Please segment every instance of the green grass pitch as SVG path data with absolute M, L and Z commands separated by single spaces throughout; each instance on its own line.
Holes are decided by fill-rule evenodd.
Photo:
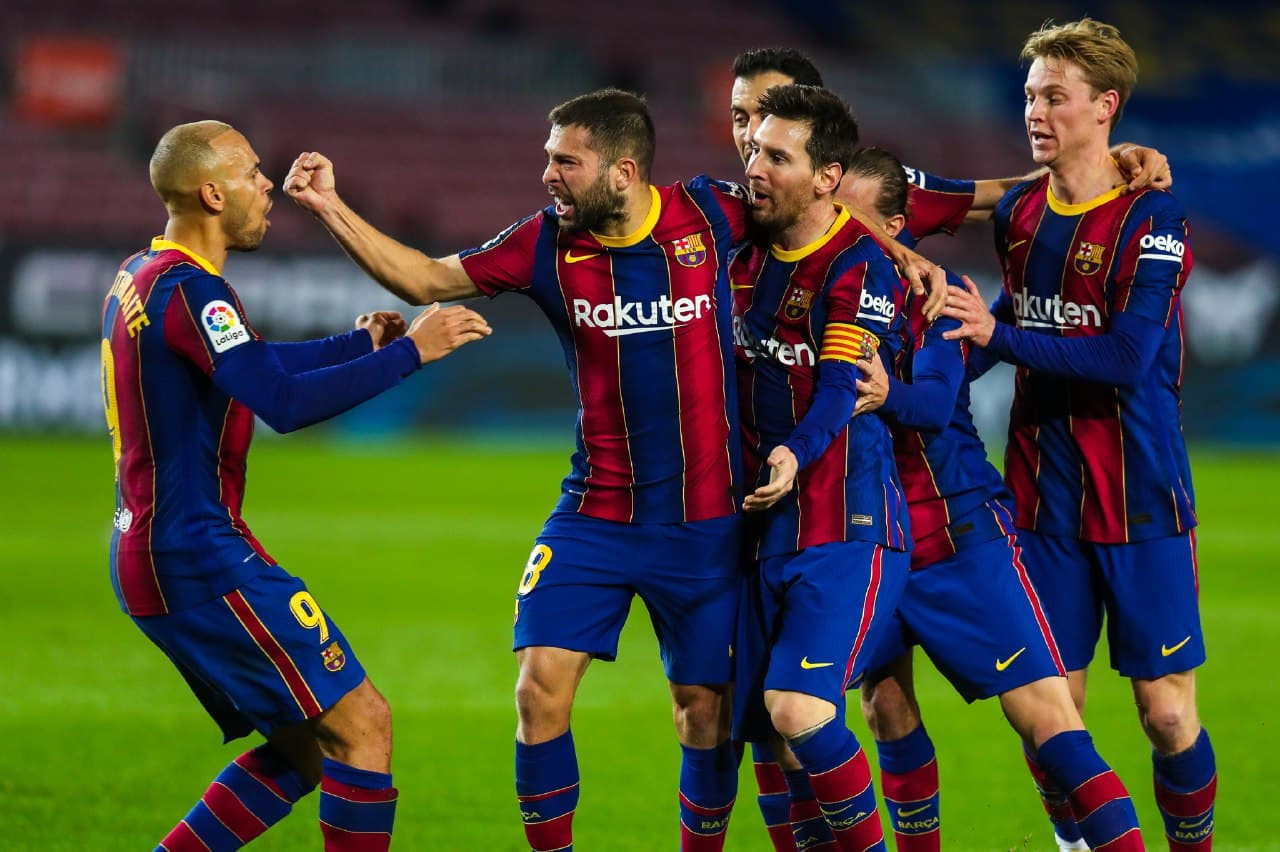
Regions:
M 514 591 L 533 538 L 554 500 L 567 462 L 561 447 L 525 448 L 416 436 L 370 448 L 301 437 L 259 441 L 251 457 L 246 519 L 273 556 L 305 579 L 319 601 L 342 626 L 395 713 L 395 778 L 401 791 L 395 848 L 405 850 L 519 850 L 524 848 L 512 792 L 513 660 L 509 647 Z M 112 512 L 110 451 L 106 440 L 0 437 L 1 622 L 6 650 L 0 669 L 0 850 L 138 850 L 151 848 L 245 743 L 225 746 L 175 671 L 115 607 L 104 562 Z M 1278 648 L 1280 526 L 1276 519 L 1280 456 L 1193 452 L 1199 506 L 1202 603 L 1211 660 L 1199 677 L 1201 712 L 1214 737 L 1220 771 L 1217 849 L 1280 849 L 1274 764 L 1280 757 L 1277 677 L 1267 661 Z M 593 665 L 581 688 L 573 722 L 583 774 L 575 847 L 584 850 L 672 850 L 677 848 L 675 785 L 679 759 L 658 655 L 643 609 L 638 609 L 624 634 L 619 663 Z M 923 660 L 919 692 L 927 724 L 938 746 L 943 791 L 944 849 L 1050 850 L 1052 840 L 1014 739 L 992 701 L 966 707 Z M 1087 717 L 1096 741 L 1133 793 L 1150 848 L 1165 848 L 1153 802 L 1148 747 L 1138 728 L 1128 686 L 1106 667 L 1105 652 L 1095 666 Z M 319 849 L 315 796 L 252 847 L 268 850 Z M 746 765 L 727 846 L 731 850 L 768 850 Z

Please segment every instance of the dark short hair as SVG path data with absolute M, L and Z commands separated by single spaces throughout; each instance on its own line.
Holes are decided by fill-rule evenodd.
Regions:
M 805 147 L 815 171 L 830 163 L 838 163 L 846 172 L 858 143 L 858 126 L 849 108 L 838 96 L 826 89 L 815 86 L 793 84 L 771 87 L 760 97 L 759 108 L 762 117 L 772 116 L 806 124 L 811 132 Z
M 855 152 L 846 171 L 850 175 L 875 179 L 880 182 L 880 189 L 875 202 L 876 211 L 886 219 L 896 215 L 907 216 L 908 210 L 909 186 L 902 163 L 893 153 L 876 146 L 864 146 Z
M 580 126 L 589 132 L 589 146 L 600 155 L 606 164 L 612 164 L 624 157 L 634 157 L 642 177 L 647 179 L 651 169 L 656 147 L 656 137 L 654 125 L 643 97 L 615 88 L 606 88 L 575 97 L 553 108 L 548 117 L 552 124 L 563 127 Z
M 799 51 L 789 47 L 754 48 L 740 54 L 733 60 L 733 77 L 749 78 L 771 71 L 787 75 L 796 83 L 804 85 L 823 86 L 823 79 L 816 65 L 805 55 Z

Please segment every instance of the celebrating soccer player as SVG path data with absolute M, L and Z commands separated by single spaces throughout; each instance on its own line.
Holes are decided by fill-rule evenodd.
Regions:
M 1125 177 L 1108 152 L 1108 139 L 1137 78 L 1137 59 L 1114 26 L 1086 19 L 1033 32 L 1024 45 L 1021 58 L 1030 62 L 1025 85 L 1025 123 L 1033 158 L 1048 174 L 1015 186 L 999 203 L 994 217 L 1004 285 L 992 315 L 972 288 L 954 288 L 949 314 L 963 323 L 955 333 L 1018 367 L 1005 467 L 1021 541 L 1068 669 L 1077 703 L 1083 704 L 1085 676 L 1106 613 L 1112 666 L 1131 681 L 1141 723 L 1152 744 L 1156 796 L 1171 850 L 1208 850 L 1212 841 L 1216 772 L 1213 750 L 1196 710 L 1194 671 L 1206 658 L 1199 617 L 1194 505 L 1189 464 L 1180 424 L 1180 386 L 1183 351 L 1181 292 L 1192 266 L 1185 214 L 1170 193 L 1150 190 L 1124 195 Z M 1054 827 L 1068 843 L 1075 827 L 1058 818 Z M 1048 808 L 1062 793 L 1046 789 Z
M 516 788 L 527 841 L 537 852 L 570 849 L 580 782 L 569 717 L 578 685 L 592 659 L 613 660 L 633 595 L 638 593 L 649 609 L 660 643 L 683 755 L 680 781 L 681 849 L 721 850 L 737 783 L 737 758 L 728 741 L 730 659 L 740 587 L 738 506 L 742 485 L 736 396 L 731 372 L 732 338 L 727 258 L 745 235 L 745 190 L 703 178 L 658 188 L 648 182 L 656 138 L 644 100 L 614 89 L 578 96 L 552 110 L 543 181 L 555 203 L 511 226 L 480 246 L 436 261 L 382 234 L 350 210 L 336 193 L 331 162 L 315 152 L 301 154 L 286 180 L 286 190 L 325 225 L 353 257 L 382 285 L 411 303 L 514 291 L 531 298 L 548 317 L 562 343 L 580 405 L 574 457 L 559 502 L 538 537 L 518 585 L 514 645 L 520 668 L 517 685 Z
M 844 686 L 851 672 L 859 669 L 897 602 L 908 571 L 908 518 L 886 425 L 877 417 L 853 418 L 858 360 L 880 356 L 881 340 L 893 345 L 900 324 L 901 279 L 877 241 L 833 198 L 857 142 L 857 126 L 845 105 L 830 92 L 814 86 L 790 85 L 770 89 L 759 101 L 763 119 L 751 136 L 748 172 L 754 218 L 770 240 L 737 254 L 730 274 L 735 297 L 734 326 L 747 475 L 756 485 L 743 507 L 760 514 L 749 539 L 758 558 L 741 618 L 735 736 L 754 743 L 779 734 L 798 763 L 788 780 L 793 787 L 808 787 L 822 808 L 795 820 L 796 845 L 804 849 L 833 836 L 840 849 L 884 848 L 867 759 L 843 720 Z
M 204 121 L 176 126 L 162 137 L 150 161 L 151 180 L 170 216 L 163 235 L 121 265 L 103 308 L 102 387 L 116 470 L 117 499 L 110 553 L 113 585 L 122 608 L 175 665 L 229 741 L 258 730 L 268 741 L 235 759 L 156 848 L 173 852 L 238 849 L 288 814 L 294 802 L 321 784 L 320 818 L 325 850 L 386 850 L 390 842 L 397 795 L 390 773 L 391 719 L 387 703 L 370 682 L 344 635 L 299 579 L 286 573 L 256 540 L 240 515 L 254 414 L 279 431 L 289 431 L 340 413 L 394 385 L 429 362 L 490 333 L 483 318 L 466 308 L 427 309 L 409 327 L 394 311 L 364 315 L 351 333 L 301 343 L 269 344 L 258 336 L 221 271 L 229 251 L 254 251 L 269 228 L 271 184 L 246 138 L 222 122 Z
M 941 337 L 959 323 L 946 317 L 930 323 L 909 295 L 905 338 L 893 378 L 886 374 L 879 360 L 864 362 L 857 412 L 865 413 L 878 407 L 890 422 L 898 469 L 908 501 L 913 538 L 912 571 L 887 636 L 876 646 L 862 685 L 863 713 L 875 737 L 881 768 L 882 788 L 900 852 L 935 852 L 941 848 L 938 775 L 933 746 L 922 723 L 912 681 L 912 645 L 919 645 L 967 701 L 998 695 L 1004 714 L 1061 789 L 1076 791 L 1088 781 L 1090 792 L 1071 797 L 1089 846 L 1116 850 L 1142 848 L 1136 815 L 1126 790 L 1094 748 L 1072 699 L 1060 657 L 1037 595 L 1023 565 L 1005 487 L 997 470 L 989 463 L 969 412 L 969 380 L 965 367 L 966 345 Z M 898 159 L 883 149 L 867 148 L 856 153 L 840 196 L 877 218 L 888 233 L 898 235 L 907 223 L 907 175 Z M 914 239 L 944 225 L 913 216 Z

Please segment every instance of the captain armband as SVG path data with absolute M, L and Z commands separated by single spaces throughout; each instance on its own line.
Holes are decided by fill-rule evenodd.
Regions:
M 860 327 L 849 323 L 829 323 L 825 328 L 819 361 L 840 361 L 851 363 L 861 360 L 867 360 L 877 351 L 880 341 L 875 334 Z

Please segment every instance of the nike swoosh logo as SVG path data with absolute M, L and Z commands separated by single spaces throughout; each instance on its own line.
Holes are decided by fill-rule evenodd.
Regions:
M 1180 822 L 1178 827 L 1181 829 L 1191 829 L 1199 827 L 1212 817 L 1212 812 L 1206 814 L 1199 820 L 1195 822 Z
M 1026 650 L 1025 646 L 1006 659 L 1004 660 L 997 659 L 995 663 L 995 667 L 998 672 L 1003 672 Z
M 1006 251 L 1010 252 L 1019 246 L 1028 242 L 1028 239 L 1024 239 L 1008 245 Z
M 731 282 L 731 290 L 735 291 L 749 289 L 753 289 L 755 284 L 751 283 L 743 283 Z
M 932 804 L 926 804 L 926 805 L 910 810 L 904 810 L 899 812 L 899 818 L 907 818 L 921 813 L 930 808 Z
M 591 259 L 600 255 L 598 253 L 593 253 L 574 256 L 570 250 L 566 250 L 564 256 L 565 263 L 572 264 Z
M 808 660 L 806 655 L 800 662 L 801 668 L 807 670 L 815 669 L 832 666 L 833 662 L 814 663 L 809 661 Z
M 1191 637 L 1189 635 L 1172 647 L 1168 647 L 1162 644 L 1161 649 L 1162 656 L 1167 657 L 1176 652 L 1188 643 Z

